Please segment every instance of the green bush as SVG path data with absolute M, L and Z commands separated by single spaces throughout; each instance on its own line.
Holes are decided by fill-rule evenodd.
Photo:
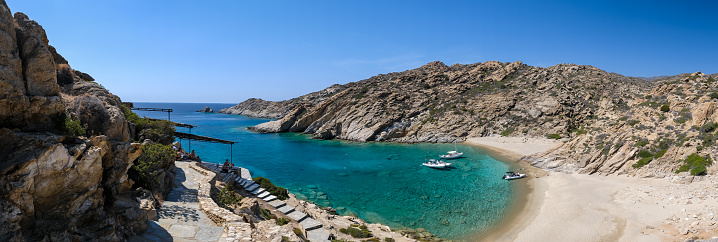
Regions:
M 159 143 L 168 145 L 174 142 L 174 133 L 175 129 L 173 123 L 169 121 L 163 120 L 152 120 L 144 118 L 135 123 L 139 142 L 145 139 L 149 139 Z
M 368 230 L 364 229 L 360 229 L 353 227 L 349 226 L 351 227 L 347 227 L 344 231 L 340 230 L 342 232 L 350 235 L 354 238 L 367 238 L 372 237 L 372 235 Z
M 69 132 L 71 134 L 75 136 L 81 136 L 85 135 L 86 131 L 81 125 L 79 120 L 72 120 L 67 114 L 65 117 L 64 126 L 65 130 Z
M 145 139 L 149 139 L 162 144 L 168 145 L 174 142 L 174 131 L 175 133 L 174 123 L 166 120 L 153 120 L 146 118 L 141 118 L 127 107 L 123 106 L 122 109 L 127 120 L 131 123 L 135 125 L 135 136 L 131 139 L 141 142 Z
M 298 228 L 293 228 L 293 232 L 299 237 L 303 239 L 305 238 L 303 232 Z
M 269 220 L 274 218 L 274 214 L 273 216 L 270 211 L 267 209 L 260 209 L 261 217 L 265 219 L 265 220 Z
M 392 238 L 391 238 L 388 237 L 383 240 L 386 242 L 394 242 L 396 241 Z
M 681 166 L 680 166 L 678 170 L 675 173 L 685 172 L 690 170 L 691 169 L 691 165 L 689 164 L 685 164 Z
M 627 124 L 633 126 L 641 122 L 637 120 L 631 120 L 627 122 Z
M 717 129 L 715 128 L 718 128 L 718 123 L 715 123 L 711 121 L 708 122 L 700 127 L 699 130 L 700 131 L 704 133 L 708 133 L 713 131 Z
M 675 173 L 685 172 L 690 170 L 691 175 L 706 175 L 707 171 L 706 167 L 712 165 L 712 160 L 710 156 L 702 157 L 695 153 L 693 153 L 687 157 L 684 161 L 685 164 L 680 167 Z
M 276 196 L 279 200 L 284 200 L 288 199 L 288 193 L 287 189 L 274 185 L 269 179 L 262 177 L 256 177 L 252 180 L 261 186 L 260 187 L 267 191 L 272 195 Z
M 219 204 L 221 206 L 229 209 L 236 205 L 241 205 L 241 201 L 242 197 L 238 194 L 235 192 L 234 188 L 230 185 L 226 185 L 220 192 L 218 196 Z
M 650 141 L 644 140 L 638 140 L 640 141 L 636 142 L 635 146 L 640 147 L 642 147 L 650 143 L 648 142 Z
M 548 134 L 547 133 L 546 138 L 551 139 L 560 139 L 562 138 L 560 134 Z
M 588 131 L 584 128 L 586 127 L 581 127 L 580 129 L 578 128 L 574 129 L 570 132 L 575 133 L 576 133 L 577 136 L 580 135 L 586 134 Z
M 633 168 L 639 168 L 651 162 L 653 158 L 651 157 L 647 157 L 639 160 L 639 161 L 632 165 Z
M 158 171 L 163 167 L 167 167 L 174 159 L 175 154 L 174 151 L 170 145 L 166 145 L 154 143 L 142 146 L 142 154 L 137 158 L 133 164 L 132 169 L 136 171 L 138 175 L 138 185 L 147 188 L 151 190 L 155 185 L 156 182 L 154 178 Z
M 712 99 L 718 99 L 718 92 L 713 92 L 709 94 L 708 97 L 710 97 Z
M 650 151 L 646 150 L 642 150 L 638 152 L 637 156 L 642 158 L 653 157 L 653 155 Z
M 507 128 L 507 129 L 501 132 L 500 135 L 503 136 L 507 136 L 514 132 L 515 130 L 512 128 Z
M 280 226 L 282 226 L 287 224 L 291 221 L 290 220 L 289 218 L 277 218 L 276 220 L 276 224 Z
M 670 107 L 669 104 L 665 104 L 660 107 L 660 111 L 664 112 L 668 112 L 670 111 Z
M 660 149 L 659 151 L 654 154 L 654 158 L 657 158 L 655 159 L 662 157 L 667 151 L 667 149 Z

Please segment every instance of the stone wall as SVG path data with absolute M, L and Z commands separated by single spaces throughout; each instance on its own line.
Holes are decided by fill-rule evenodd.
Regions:
M 221 207 L 212 199 L 211 194 L 212 183 L 216 181 L 218 177 L 216 173 L 210 170 L 201 164 L 193 161 L 190 165 L 191 168 L 204 175 L 201 181 L 199 181 L 199 186 L 197 195 L 197 199 L 200 207 L 210 219 L 218 225 L 224 227 L 226 232 L 228 232 L 228 241 L 253 241 L 252 236 L 252 229 L 249 223 L 244 222 L 243 218 L 226 209 Z

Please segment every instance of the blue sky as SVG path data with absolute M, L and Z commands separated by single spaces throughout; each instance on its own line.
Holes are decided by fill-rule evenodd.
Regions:
M 77 0 L 6 0 L 12 12 L 23 12 L 44 26 L 50 41 L 75 69 L 88 73 L 124 101 L 237 103 L 253 97 L 269 100 L 284 100 L 322 89 L 336 83 L 342 84 L 368 78 L 377 74 L 407 70 L 437 60 L 450 65 L 456 63 L 466 64 L 496 60 L 504 62 L 521 61 L 528 65 L 546 67 L 561 63 L 585 64 L 629 76 L 658 76 L 700 71 L 707 73 L 718 73 L 718 18 L 715 13 L 718 3 L 714 1 L 442 1 L 171 1 L 126 0 L 118 1 Z

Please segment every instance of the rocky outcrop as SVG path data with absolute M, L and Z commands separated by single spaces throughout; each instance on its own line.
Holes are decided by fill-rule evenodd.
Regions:
M 98 84 L 94 83 L 89 75 L 72 69 L 67 61 L 50 45 L 42 27 L 22 13 L 16 13 L 14 19 L 4 0 L 0 0 L 0 93 L 0 241 L 122 241 L 137 233 L 142 233 L 146 228 L 145 220 L 157 218 L 156 208 L 162 195 L 134 186 L 134 181 L 128 177 L 128 171 L 141 152 L 141 144 L 129 143 L 128 123 L 120 107 L 121 100 Z M 69 117 L 80 122 L 80 128 L 87 132 L 85 136 L 71 135 L 65 120 Z M 173 179 L 172 167 L 168 167 L 159 182 Z M 163 189 L 169 191 L 170 185 Z
M 251 98 L 235 106 L 218 111 L 218 113 L 241 115 L 252 117 L 275 119 L 279 119 L 285 116 L 298 105 L 304 103 L 308 103 L 312 105 L 318 104 L 326 100 L 335 94 L 346 89 L 345 85 L 338 85 L 337 84 L 318 92 L 314 92 L 300 97 L 289 100 L 277 102 L 264 100 L 256 98 Z
M 222 109 L 217 112 L 228 114 L 242 115 L 252 117 L 266 118 L 273 119 L 277 119 L 283 117 L 292 109 L 298 104 L 292 100 L 287 101 L 277 102 L 267 101 L 260 99 L 255 98 L 251 98 L 239 104 L 229 108 Z
M 59 125 L 58 116 L 61 116 L 64 109 L 62 101 L 58 94 L 59 89 L 55 75 L 55 65 L 44 30 L 36 22 L 29 20 L 23 13 L 17 13 L 14 19 L 4 0 L 0 5 L 0 60 L 0 127 L 15 128 L 27 131 L 50 130 L 55 129 Z
M 197 112 L 208 113 L 214 113 L 214 110 L 211 108 L 207 106 L 206 107 L 202 109 L 197 111 Z
M 0 217 L 0 240 L 7 241 L 26 240 L 35 241 L 44 239 L 55 240 L 75 239 L 84 240 L 107 240 L 112 241 L 123 240 L 123 236 L 144 231 L 144 220 L 155 218 L 154 201 L 151 197 L 136 199 L 131 188 L 133 182 L 127 178 L 127 171 L 132 163 L 131 160 L 139 156 L 140 146 L 109 141 L 106 136 L 98 136 L 69 140 L 65 137 L 51 134 L 17 133 L 7 129 L 0 129 L 0 134 L 3 138 L 0 145 L 0 158 L 4 161 L 0 164 L 2 195 L 3 212 Z M 144 205 L 150 207 L 140 208 L 144 200 Z
M 252 130 L 260 132 L 304 132 L 320 139 L 341 139 L 359 141 L 426 142 L 446 142 L 461 141 L 468 137 L 484 136 L 504 132 L 533 136 L 540 136 L 551 133 L 563 133 L 576 128 L 583 122 L 597 115 L 611 115 L 626 107 L 628 102 L 650 87 L 651 83 L 638 79 L 612 74 L 590 66 L 563 64 L 547 68 L 531 67 L 520 62 L 506 63 L 491 61 L 477 64 L 447 66 L 440 62 L 432 62 L 414 70 L 378 75 L 366 80 L 337 86 L 295 99 L 282 102 L 253 102 L 253 109 L 261 110 L 261 104 L 273 111 L 277 105 L 290 104 L 293 108 L 280 119 L 255 126 Z M 614 89 L 618 90 L 607 95 L 603 90 Z M 237 106 L 248 104 L 249 100 Z
M 87 131 L 91 134 L 103 134 L 112 140 L 124 141 L 126 142 L 130 140 L 128 123 L 121 108 L 122 103 L 120 98 L 111 93 L 100 85 L 94 82 L 85 81 L 77 76 L 73 76 L 75 81 L 69 84 L 61 86 L 62 91 L 61 94 L 66 104 L 68 113 L 78 118 L 82 123 L 87 125 Z
M 31 20 L 23 13 L 16 13 L 14 19 L 20 53 L 20 57 L 22 61 L 22 71 L 28 94 L 32 96 L 56 96 L 59 90 L 55 70 L 55 64 L 53 56 L 49 49 L 49 42 L 43 28 L 36 22 Z
M 715 111 L 718 86 L 715 80 L 718 75 L 707 75 L 698 73 L 680 75 L 662 79 L 656 83 L 654 88 L 640 95 L 629 103 L 625 111 L 597 117 L 582 123 L 582 131 L 568 136 L 569 140 L 559 147 L 546 152 L 522 158 L 535 166 L 556 171 L 592 174 L 623 174 L 641 177 L 659 177 L 673 176 L 688 156 L 695 153 L 703 157 L 709 157 L 714 161 L 717 157 L 718 151 L 716 130 L 718 121 L 718 115 Z M 715 174 L 716 168 L 709 166 L 707 174 Z M 644 158 L 643 164 L 638 162 Z

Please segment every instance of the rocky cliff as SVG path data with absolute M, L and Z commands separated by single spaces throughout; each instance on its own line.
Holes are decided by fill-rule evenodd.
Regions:
M 699 131 L 702 125 L 718 123 L 718 114 L 714 116 L 718 89 L 714 77 L 700 73 L 686 74 L 649 81 L 606 72 L 592 66 L 564 64 L 544 68 L 528 66 L 520 62 L 504 63 L 491 61 L 482 63 L 447 66 L 440 62 L 433 62 L 416 69 L 396 73 L 382 74 L 357 82 L 333 86 L 325 90 L 282 102 L 258 101 L 252 98 L 228 110 L 253 110 L 238 113 L 251 116 L 262 111 L 270 112 L 278 119 L 249 128 L 258 132 L 303 132 L 319 139 L 341 139 L 357 141 L 426 142 L 449 142 L 490 135 L 548 137 L 565 140 L 566 144 L 550 152 L 524 158 L 543 168 L 571 172 L 611 174 L 616 173 L 640 176 L 667 176 L 683 166 L 688 155 L 695 153 L 705 158 L 711 157 L 715 151 L 714 128 L 703 128 L 706 132 Z M 669 111 L 659 110 L 666 103 Z
M 141 153 L 141 144 L 129 143 L 128 123 L 120 107 L 122 101 L 95 82 L 89 75 L 72 69 L 64 58 L 51 46 L 43 28 L 24 14 L 18 12 L 13 16 L 4 0 L 0 0 L 0 221 L 0 241 L 81 241 L 98 240 L 118 241 L 145 230 L 145 221 L 156 217 L 155 207 L 159 204 L 152 193 L 141 188 L 133 189 L 133 181 L 127 177 L 127 171 Z M 79 122 L 77 126 L 85 135 L 72 134 L 67 125 L 73 120 Z
M 688 156 L 695 154 L 702 160 L 706 161 L 703 174 L 715 174 L 716 169 L 710 166 L 710 161 L 715 159 L 718 152 L 717 141 L 718 115 L 716 111 L 718 95 L 718 74 L 708 75 L 698 72 L 691 74 L 683 74 L 662 79 L 652 85 L 652 89 L 643 93 L 628 103 L 628 108 L 623 112 L 599 116 L 582 123 L 582 131 L 569 137 L 563 145 L 547 152 L 523 158 L 536 166 L 551 170 L 594 174 L 625 174 L 643 177 L 663 177 L 673 175 L 683 166 L 687 165 L 686 173 L 700 173 L 700 164 L 688 164 Z
M 363 141 L 426 142 L 450 142 L 468 137 L 484 136 L 500 132 L 533 136 L 555 133 L 562 133 L 580 127 L 585 120 L 598 116 L 621 112 L 626 109 L 628 103 L 651 86 L 650 82 L 606 72 L 591 66 L 571 65 L 564 64 L 546 68 L 531 67 L 518 62 L 510 63 L 490 62 L 447 66 L 440 62 L 433 62 L 419 68 L 398 73 L 383 74 L 358 82 L 335 86 L 312 95 L 323 99 L 301 96 L 302 101 L 266 102 L 260 103 L 244 102 L 232 108 L 251 106 L 253 110 L 261 110 L 263 106 L 287 104 L 282 111 L 290 109 L 281 119 L 256 126 L 253 130 L 261 132 L 301 132 L 313 134 L 315 138 L 326 139 L 336 138 L 350 140 Z M 616 90 L 607 93 L 603 90 Z

